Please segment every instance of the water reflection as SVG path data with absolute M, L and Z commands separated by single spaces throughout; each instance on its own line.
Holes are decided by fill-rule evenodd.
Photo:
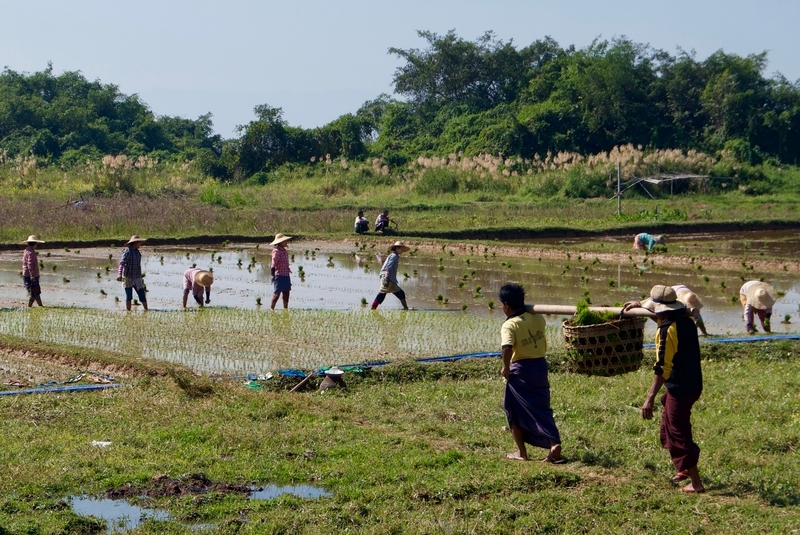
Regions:
M 425 310 L 459 311 L 466 305 L 466 314 L 501 317 L 496 292 L 508 280 L 524 283 L 532 302 L 552 304 L 574 304 L 588 292 L 594 304 L 613 305 L 644 296 L 654 284 L 684 284 L 700 295 L 706 305 L 703 311 L 710 332 L 717 334 L 742 332 L 741 308 L 734 299 L 743 280 L 763 277 L 784 295 L 774 307 L 774 332 L 797 332 L 800 285 L 798 274 L 785 271 L 757 274 L 746 266 L 724 269 L 693 265 L 661 267 L 658 256 L 646 258 L 642 253 L 632 253 L 628 261 L 613 263 L 596 261 L 593 255 L 574 253 L 561 259 L 502 258 L 476 245 L 471 256 L 450 255 L 450 251 L 401 256 L 398 279 L 412 307 Z M 267 310 L 272 292 L 269 271 L 270 251 L 243 246 L 218 252 L 211 249 L 168 249 L 144 248 L 143 263 L 151 310 L 180 310 L 182 273 L 189 267 L 213 268 L 215 277 L 210 306 Z M 362 250 L 353 247 L 351 253 L 318 251 L 300 243 L 291 246 L 293 278 L 290 309 L 362 310 L 361 298 L 370 303 L 379 287 L 379 248 Z M 51 257 L 41 254 L 43 296 L 46 305 L 83 307 L 123 311 L 124 305 L 113 297 L 124 299 L 121 286 L 115 279 L 119 249 L 86 249 L 81 252 L 51 251 Z M 738 243 L 752 248 L 785 246 L 800 250 L 797 237 L 790 238 L 771 232 L 772 241 L 756 240 L 753 236 L 725 241 L 703 242 L 700 236 L 670 241 L 670 248 L 736 249 Z M 0 292 L 4 305 L 24 306 L 27 298 L 19 276 L 19 253 L 0 254 Z M 389 296 L 381 309 L 400 309 L 400 303 Z M 793 320 L 788 326 L 779 323 L 787 313 Z M 556 327 L 562 318 L 549 318 Z M 31 336 L 36 336 L 36 325 L 31 325 Z M 256 305 L 256 298 L 261 297 L 262 307 Z M 306 275 L 299 278 L 300 265 Z
M 105 521 L 107 526 L 106 533 L 124 533 L 134 529 L 149 519 L 161 521 L 171 520 L 170 516 L 166 511 L 139 507 L 131 504 L 124 500 L 114 500 L 103 498 L 97 499 L 85 496 L 71 498 L 72 509 L 75 513 L 82 516 L 91 516 Z M 290 494 L 305 499 L 314 499 L 332 497 L 332 493 L 324 489 L 309 485 L 268 485 L 263 487 L 252 487 L 248 499 L 255 500 L 271 500 L 286 494 Z M 194 531 L 202 531 L 213 528 L 213 524 L 192 524 L 187 526 Z
M 75 497 L 71 499 L 73 512 L 82 516 L 90 516 L 104 520 L 107 524 L 106 533 L 123 533 L 136 528 L 143 522 L 149 519 L 165 521 L 171 519 L 166 511 L 142 508 L 122 500 L 98 499 L 87 497 Z

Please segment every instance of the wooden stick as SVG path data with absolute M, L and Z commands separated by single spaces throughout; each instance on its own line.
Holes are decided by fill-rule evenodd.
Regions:
M 566 305 L 527 304 L 525 308 L 527 312 L 539 314 L 568 315 L 574 315 L 577 311 L 577 307 Z M 644 308 L 635 308 L 622 313 L 622 307 L 590 307 L 590 311 L 601 312 L 610 312 L 623 317 L 643 317 L 654 318 L 657 316 L 654 313 Z
M 297 385 L 290 390 L 290 393 L 294 392 L 298 390 L 307 384 L 313 374 L 309 373 L 306 377 L 301 380 Z

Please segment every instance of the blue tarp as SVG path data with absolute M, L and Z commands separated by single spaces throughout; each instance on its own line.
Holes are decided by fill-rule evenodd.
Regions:
M 92 384 L 90 385 L 75 385 L 55 387 L 26 389 L 22 390 L 4 391 L 0 391 L 0 396 L 5 396 L 25 394 L 51 393 L 72 392 L 98 390 L 113 388 L 117 388 L 123 385 L 119 384 Z
M 744 337 L 711 338 L 700 338 L 700 343 L 738 343 L 783 340 L 800 340 L 800 334 L 792 334 L 780 335 L 776 334 L 774 335 L 748 336 Z M 648 348 L 656 347 L 654 343 L 643 344 L 643 347 Z

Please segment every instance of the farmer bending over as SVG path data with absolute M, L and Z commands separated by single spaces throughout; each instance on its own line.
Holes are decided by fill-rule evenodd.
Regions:
M 676 292 L 677 300 L 683 303 L 693 318 L 696 326 L 704 336 L 709 336 L 708 335 L 700 310 L 704 305 L 697 295 L 684 285 L 676 285 L 671 288 Z
M 655 244 L 665 245 L 665 237 L 662 235 L 653 236 L 647 233 L 641 233 L 636 235 L 634 241 L 633 248 L 640 250 L 652 250 Z
M 191 294 L 201 309 L 204 305 L 203 296 L 205 292 L 205 304 L 210 304 L 211 285 L 214 281 L 213 273 L 197 268 L 190 268 L 184 272 L 183 289 L 183 308 L 187 307 L 188 294 Z
M 744 309 L 744 318 L 746 325 L 747 334 L 755 334 L 757 331 L 754 322 L 754 315 L 758 317 L 765 332 L 771 332 L 770 320 L 772 312 L 772 308 L 776 300 L 776 293 L 773 287 L 766 283 L 756 280 L 752 280 L 745 283 L 740 289 L 740 301 Z

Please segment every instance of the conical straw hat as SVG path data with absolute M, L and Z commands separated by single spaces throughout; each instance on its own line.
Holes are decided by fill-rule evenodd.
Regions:
M 31 243 L 45 243 L 44 241 L 40 240 L 39 240 L 38 236 L 34 235 L 30 235 L 26 241 L 20 242 L 24 244 Z

